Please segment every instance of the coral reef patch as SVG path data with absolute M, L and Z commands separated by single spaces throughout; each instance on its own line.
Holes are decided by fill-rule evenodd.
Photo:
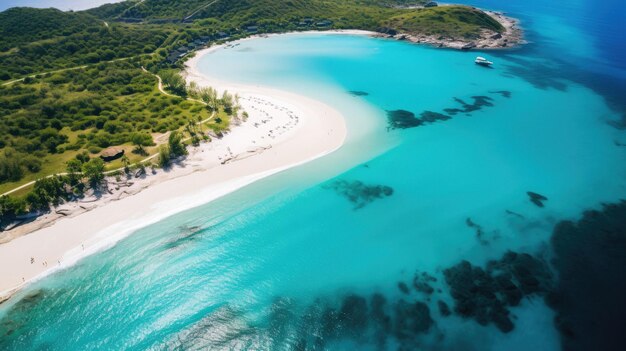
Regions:
M 387 111 L 388 119 L 388 129 L 406 129 L 420 126 L 440 121 L 445 121 L 451 119 L 451 117 L 443 114 L 431 111 L 425 111 L 420 114 L 420 117 L 416 117 L 414 113 L 404 110 Z
M 415 113 L 403 109 L 387 111 L 388 123 L 388 130 L 413 128 L 437 122 L 450 120 L 455 116 L 459 114 L 464 114 L 470 116 L 472 112 L 478 111 L 485 107 L 492 107 L 495 105 L 493 97 L 482 95 L 471 96 L 472 102 L 468 103 L 461 98 L 455 97 L 452 99 L 461 107 L 454 107 L 444 108 L 442 113 L 426 110 L 421 113 L 419 117 L 416 117 Z M 499 91 L 491 91 L 490 94 L 496 94 L 507 98 L 511 98 L 511 91 L 501 90 Z
M 444 276 L 450 288 L 450 293 L 455 302 L 454 312 L 465 318 L 472 318 L 482 325 L 493 323 L 500 330 L 505 333 L 512 331 L 514 327 L 508 307 L 518 305 L 523 297 L 536 294 L 543 295 L 550 291 L 552 281 L 550 272 L 546 262 L 528 254 L 522 253 L 507 252 L 500 260 L 490 261 L 485 269 L 473 265 L 467 261 L 463 261 L 456 265 L 444 270 Z

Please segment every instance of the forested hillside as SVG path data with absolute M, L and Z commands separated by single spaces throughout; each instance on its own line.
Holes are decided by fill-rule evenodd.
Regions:
M 317 0 L 191 0 L 182 1 L 161 0 L 146 0 L 132 3 L 128 2 L 108 6 L 105 13 L 99 8 L 89 12 L 102 16 L 135 19 L 154 20 L 195 18 L 193 19 L 212 18 L 221 18 L 242 11 L 251 12 L 255 11 L 259 12 L 259 17 L 268 19 L 267 14 L 280 14 L 285 15 L 300 12 L 309 12 L 305 15 L 312 15 L 315 11 L 323 10 L 325 16 L 333 14 L 327 10 L 353 8 L 357 5 L 362 9 L 378 7 L 390 7 L 414 5 L 422 5 L 429 1 L 421 0 L 343 0 L 339 1 Z
M 66 36 L 92 28 L 99 25 L 96 18 L 84 13 L 76 13 L 64 12 L 54 9 L 12 8 L 0 13 L 0 53 L 25 43 L 29 43 L 62 36 Z
M 53 9 L 10 9 L 0 14 L 0 28 L 3 38 L 0 53 L 0 80 L 7 80 L 31 74 L 121 58 L 154 52 L 165 40 L 173 29 L 164 26 L 142 25 L 130 25 L 122 23 L 107 23 L 86 13 L 61 12 Z M 44 29 L 27 29 L 31 27 Z

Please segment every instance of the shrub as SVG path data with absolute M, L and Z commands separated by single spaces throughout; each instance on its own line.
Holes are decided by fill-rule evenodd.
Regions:
M 163 145 L 159 147 L 159 156 L 158 163 L 159 167 L 164 168 L 166 168 L 170 166 L 171 160 L 171 155 L 169 147 L 167 145 Z

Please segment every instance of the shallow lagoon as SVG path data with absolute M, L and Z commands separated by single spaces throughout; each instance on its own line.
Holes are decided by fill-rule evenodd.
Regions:
M 0 348 L 15 349 L 95 349 L 203 349 L 347 349 L 407 349 L 554 350 L 560 347 L 553 311 L 545 304 L 541 293 L 528 293 L 516 307 L 507 306 L 515 329 L 505 334 L 491 320 L 484 325 L 458 315 L 444 272 L 464 259 L 481 268 L 490 260 L 499 260 L 507 250 L 530 253 L 547 262 L 551 255 L 549 240 L 554 226 L 559 220 L 580 218 L 581 211 L 626 197 L 625 133 L 608 125 L 619 118 L 598 93 L 566 79 L 564 72 L 552 71 L 550 59 L 513 53 L 497 56 L 494 70 L 473 65 L 474 53 L 439 50 L 366 37 L 313 35 L 291 35 L 245 42 L 233 49 L 221 50 L 204 58 L 202 69 L 209 75 L 240 82 L 289 89 L 325 101 L 346 114 L 351 132 L 347 145 L 333 155 L 263 181 L 216 202 L 191 210 L 139 231 L 114 248 L 80 262 L 77 266 L 33 285 L 0 309 Z M 449 118 L 406 129 L 387 128 L 387 111 L 405 110 L 419 117 L 425 110 L 443 114 Z M 548 197 L 542 208 L 530 201 L 528 190 Z M 438 301 L 445 301 L 453 315 L 444 317 Z M 543 67 L 539 72 L 527 67 Z

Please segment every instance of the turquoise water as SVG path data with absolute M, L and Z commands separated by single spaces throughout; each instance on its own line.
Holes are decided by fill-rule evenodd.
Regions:
M 226 197 L 138 231 L 113 248 L 83 260 L 75 266 L 31 285 L 0 308 L 0 350 L 122 349 L 306 349 L 559 350 L 559 334 L 553 323 L 555 312 L 546 305 L 540 294 L 529 294 L 517 305 L 508 307 L 514 330 L 503 333 L 492 320 L 484 325 L 455 313 L 446 317 L 438 307 L 439 300 L 455 307 L 444 272 L 464 259 L 479 267 L 510 250 L 529 253 L 550 261 L 549 240 L 554 224 L 563 219 L 578 219 L 582 211 L 626 197 L 626 134 L 608 124 L 621 118 L 590 85 L 583 85 L 553 60 L 554 50 L 537 56 L 538 48 L 487 55 L 497 61 L 494 70 L 473 65 L 475 54 L 433 49 L 398 42 L 354 36 L 290 35 L 244 42 L 234 49 L 221 50 L 202 59 L 201 70 L 218 78 L 291 90 L 331 104 L 346 116 L 350 133 L 346 146 L 332 155 L 262 181 Z M 389 129 L 387 111 L 408 110 L 418 117 L 424 110 L 445 114 L 451 119 L 407 129 Z M 529 201 L 528 190 L 548 197 L 542 208 Z M 450 109 L 468 109 L 460 101 L 475 107 L 473 111 L 459 112 Z M 400 302 L 417 303 L 415 310 Z

